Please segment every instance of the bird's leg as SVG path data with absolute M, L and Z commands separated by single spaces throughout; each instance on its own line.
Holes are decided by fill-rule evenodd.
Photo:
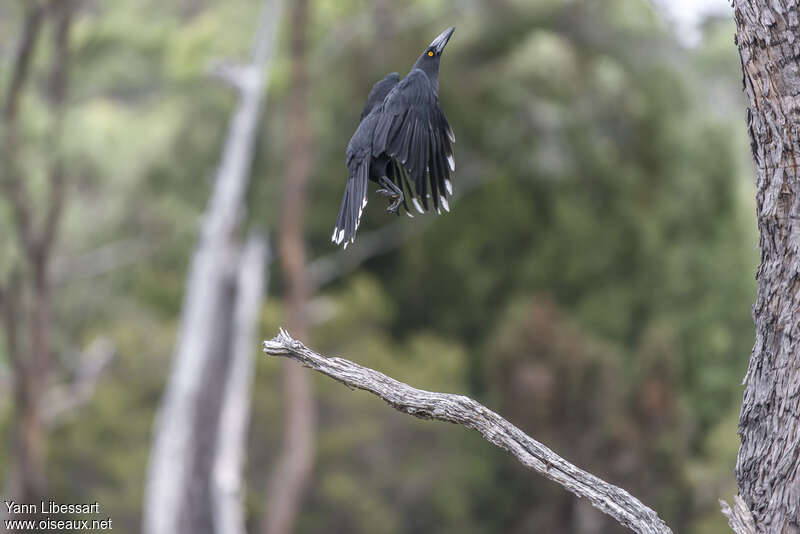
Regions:
M 385 196 L 391 199 L 391 203 L 386 210 L 391 213 L 399 213 L 399 207 L 404 199 L 403 191 L 387 177 L 385 176 L 380 178 L 380 184 L 384 187 L 376 191 L 376 192 Z
M 382 187 L 376 190 L 376 193 L 390 198 L 396 195 L 395 191 L 396 187 L 395 186 L 388 177 L 384 176 L 379 178 L 378 182 Z

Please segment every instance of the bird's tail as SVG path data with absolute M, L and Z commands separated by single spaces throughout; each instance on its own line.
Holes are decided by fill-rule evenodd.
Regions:
M 345 248 L 354 241 L 356 232 L 358 228 L 363 210 L 367 203 L 367 190 L 369 167 L 369 157 L 365 161 L 359 162 L 350 171 L 337 220 L 331 240 L 338 245 L 343 244 Z

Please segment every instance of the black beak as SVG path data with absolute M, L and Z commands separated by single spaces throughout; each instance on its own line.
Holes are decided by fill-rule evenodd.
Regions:
M 437 55 L 441 54 L 455 30 L 455 27 L 450 27 L 434 39 L 429 47 L 432 48 L 436 51 Z

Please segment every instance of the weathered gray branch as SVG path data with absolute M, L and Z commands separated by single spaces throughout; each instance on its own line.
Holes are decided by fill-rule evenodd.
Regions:
M 469 397 L 461 395 L 433 392 L 417 389 L 372 369 L 364 367 L 342 358 L 325 356 L 309 349 L 282 329 L 278 336 L 263 343 L 263 349 L 268 355 L 288 357 L 349 387 L 365 390 L 381 398 L 397 410 L 416 417 L 455 423 L 477 431 L 489 442 L 511 453 L 525 466 L 538 472 L 578 496 L 588 499 L 594 506 L 635 532 L 651 534 L 672 532 L 657 514 L 623 489 L 606 482 L 568 462 L 500 416 Z
M 737 534 L 755 534 L 756 530 L 752 514 L 743 499 L 738 494 L 734 498 L 734 506 L 732 507 L 726 502 L 720 499 L 720 503 L 722 512 L 726 517 L 732 530 Z

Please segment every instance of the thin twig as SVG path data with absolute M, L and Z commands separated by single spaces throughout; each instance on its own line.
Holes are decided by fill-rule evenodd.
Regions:
M 578 496 L 587 498 L 591 504 L 632 530 L 642 534 L 666 534 L 672 532 L 655 512 L 623 489 L 613 485 L 571 464 L 500 416 L 469 397 L 461 395 L 433 392 L 417 389 L 372 369 L 364 367 L 342 358 L 324 356 L 309 349 L 281 329 L 278 336 L 263 343 L 263 351 L 272 356 L 283 356 L 297 361 L 307 367 L 322 373 L 349 387 L 365 390 L 381 398 L 398 411 L 420 418 L 456 423 L 477 431 L 489 442 L 511 453 L 525 466 L 536 471 Z

